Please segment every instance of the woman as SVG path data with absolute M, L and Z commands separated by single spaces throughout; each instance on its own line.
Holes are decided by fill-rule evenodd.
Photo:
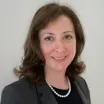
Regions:
M 17 81 L 9 85 L 4 88 L 2 93 L 1 104 L 91 104 L 89 90 L 85 81 L 82 77 L 78 76 L 84 71 L 85 67 L 84 63 L 80 60 L 79 59 L 83 49 L 85 43 L 83 31 L 82 27 L 78 18 L 72 9 L 62 5 L 60 5 L 56 3 L 49 3 L 40 8 L 36 13 L 33 18 L 29 31 L 24 47 L 24 58 L 22 64 L 19 69 L 21 70 L 19 70 L 15 69 L 15 73 L 19 75 L 20 79 Z

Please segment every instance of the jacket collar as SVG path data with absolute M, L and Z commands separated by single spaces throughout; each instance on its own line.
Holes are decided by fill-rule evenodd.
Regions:
M 47 83 L 44 83 L 44 84 L 38 84 L 36 86 L 37 87 L 38 97 L 39 97 L 40 102 L 42 102 L 42 104 L 58 104 L 48 85 L 47 85 Z M 40 104 L 41 104 L 41 103 Z

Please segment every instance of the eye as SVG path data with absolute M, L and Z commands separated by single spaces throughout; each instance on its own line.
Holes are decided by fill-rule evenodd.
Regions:
M 73 38 L 73 36 L 71 35 L 65 35 L 64 38 L 69 40 Z
M 48 41 L 52 41 L 53 39 L 53 37 L 49 37 L 51 36 L 44 38 L 44 40 Z

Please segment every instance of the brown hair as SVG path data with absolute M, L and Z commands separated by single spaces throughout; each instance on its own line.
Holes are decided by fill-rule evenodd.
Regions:
M 50 3 L 45 5 L 38 10 L 34 16 L 32 21 L 30 27 L 27 38 L 24 45 L 24 56 L 22 64 L 19 68 L 19 70 L 15 69 L 15 73 L 19 75 L 20 78 L 24 76 L 26 76 L 32 80 L 30 81 L 33 81 L 37 83 L 44 82 L 45 78 L 44 69 L 44 61 L 42 59 L 42 53 L 39 44 L 40 44 L 39 40 L 39 36 L 38 35 L 40 30 L 46 27 L 50 21 L 57 19 L 60 15 L 64 15 L 68 17 L 72 22 L 74 26 L 76 38 L 76 54 L 73 60 L 69 66 L 67 67 L 66 76 L 69 76 L 67 77 L 78 75 L 84 71 L 85 67 L 83 61 L 79 60 L 81 54 L 85 43 L 84 35 L 82 27 L 80 22 L 77 16 L 74 11 L 70 8 L 66 6 L 58 4 L 59 3 Z

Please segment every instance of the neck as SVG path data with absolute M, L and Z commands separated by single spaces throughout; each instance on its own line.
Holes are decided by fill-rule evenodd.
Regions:
M 45 71 L 45 76 L 47 83 L 51 84 L 50 85 L 60 89 L 68 89 L 68 83 L 66 75 L 65 77 L 65 72 L 63 72 L 59 71 L 61 72 L 53 70 L 49 69 L 48 69 L 46 70 Z

